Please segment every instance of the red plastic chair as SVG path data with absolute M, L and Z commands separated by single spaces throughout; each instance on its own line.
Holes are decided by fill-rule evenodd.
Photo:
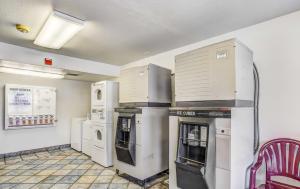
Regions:
M 281 176 L 290 178 L 300 182 L 300 141 L 284 138 L 272 140 L 262 146 L 259 152 L 258 158 L 256 163 L 251 167 L 250 174 L 250 189 L 300 189 L 300 187 L 297 187 L 275 181 L 270 178 L 273 176 Z M 256 173 L 261 166 L 264 161 L 266 165 L 266 184 L 256 187 Z

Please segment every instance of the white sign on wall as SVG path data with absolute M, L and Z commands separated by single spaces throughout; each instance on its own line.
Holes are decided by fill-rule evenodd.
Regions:
M 55 121 L 56 117 L 56 88 L 48 87 L 34 86 L 22 85 L 10 84 L 6 84 L 5 89 L 5 129 L 31 128 L 37 127 L 54 126 Z

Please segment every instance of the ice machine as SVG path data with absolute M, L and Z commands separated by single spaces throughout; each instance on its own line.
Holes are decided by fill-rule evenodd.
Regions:
M 123 70 L 121 70 L 119 81 L 120 81 L 120 97 L 119 102 L 121 107 L 128 106 L 134 107 L 143 106 L 141 107 L 150 106 L 154 107 L 157 106 L 170 106 L 171 102 L 172 102 L 171 97 L 171 70 L 152 64 L 148 65 L 135 67 Z
M 169 163 L 169 188 L 176 189 L 176 188 L 187 189 L 233 189 L 244 188 L 245 179 L 244 175 L 247 167 L 253 161 L 253 108 L 249 107 L 242 108 L 230 107 L 224 108 L 216 107 L 212 108 L 196 107 L 174 107 L 170 109 L 169 124 L 170 122 Z
M 115 109 L 114 117 L 115 149 L 115 167 L 120 174 L 129 176 L 135 179 L 141 185 L 143 185 L 152 178 L 158 174 L 168 169 L 169 135 L 168 109 L 172 102 L 171 91 L 171 70 L 152 64 L 143 66 L 133 67 L 121 71 L 119 80 L 120 84 L 120 91 L 119 107 Z
M 210 106 L 248 106 L 253 105 L 253 91 L 254 87 L 253 80 L 253 53 L 244 45 L 234 38 L 229 40 L 214 44 L 194 50 L 175 56 L 175 96 L 176 106 L 183 106 L 188 107 L 192 106 L 197 107 Z
M 159 173 L 166 171 L 168 168 L 169 137 L 168 116 L 168 107 L 137 107 L 135 108 L 116 108 L 115 111 L 115 146 L 115 167 L 118 172 L 126 174 L 136 179 L 139 184 L 143 185 L 146 180 Z
M 254 126 L 254 116 L 257 112 L 253 107 L 256 102 L 254 75 L 253 59 L 253 55 L 252 51 L 236 39 L 230 39 L 225 41 L 217 43 L 187 52 L 180 54 L 175 57 L 175 95 L 176 107 L 170 109 L 170 138 L 170 166 L 169 164 L 170 178 L 169 182 L 170 188 L 193 189 L 238 189 L 245 188 L 245 175 L 247 168 L 253 160 L 253 149 L 254 144 L 258 144 L 256 132 L 256 123 Z

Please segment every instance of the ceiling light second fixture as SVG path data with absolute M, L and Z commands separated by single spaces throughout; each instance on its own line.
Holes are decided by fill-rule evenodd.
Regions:
M 20 63 L 2 60 L 0 60 L 0 72 L 5 73 L 15 74 L 22 75 L 32 76 L 36 77 L 40 77 L 56 79 L 60 79 L 64 78 L 65 73 L 60 69 L 44 66 L 35 65 Z
M 75 35 L 82 29 L 84 25 L 84 21 L 79 19 L 62 13 L 57 11 L 54 11 L 48 18 L 44 25 L 40 31 L 34 42 L 36 45 L 48 48 L 57 49 L 59 49 Z

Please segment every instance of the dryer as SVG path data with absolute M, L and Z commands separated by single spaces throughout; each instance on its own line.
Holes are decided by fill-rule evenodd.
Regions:
M 113 114 L 113 110 L 118 104 L 118 83 L 113 81 L 100 81 L 102 82 L 93 83 L 91 87 L 91 117 L 92 131 L 91 154 L 92 160 L 100 164 L 105 167 L 113 166 L 112 157 L 112 136 Z

